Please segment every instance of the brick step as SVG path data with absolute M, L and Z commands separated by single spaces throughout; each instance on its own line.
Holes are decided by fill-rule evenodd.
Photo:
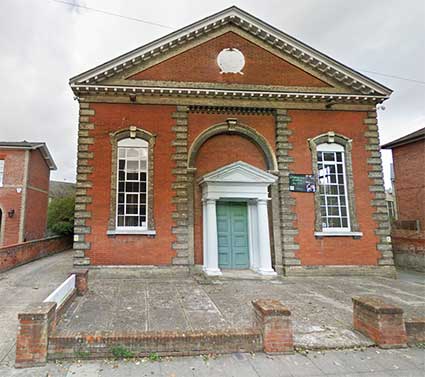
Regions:
M 144 357 L 154 353 L 160 356 L 175 356 L 198 355 L 213 353 L 256 352 L 262 351 L 263 347 L 260 330 L 256 328 L 232 329 L 177 331 L 161 331 L 139 332 L 135 331 L 121 332 L 103 332 L 84 333 L 78 332 L 72 333 L 68 331 L 63 334 L 56 334 L 49 337 L 48 354 L 48 360 L 58 360 L 79 358 L 98 359 L 114 357 L 114 350 L 118 348 L 128 350 L 133 357 Z

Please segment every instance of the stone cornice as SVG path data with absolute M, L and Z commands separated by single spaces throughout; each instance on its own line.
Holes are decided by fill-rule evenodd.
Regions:
M 176 87 L 134 86 L 98 85 L 82 85 L 72 84 L 71 86 L 77 96 L 82 97 L 89 95 L 104 95 L 111 96 L 124 94 L 130 96 L 141 96 L 180 97 L 206 97 L 257 100 L 259 99 L 271 101 L 285 101 L 289 100 L 293 101 L 310 102 L 327 102 L 331 106 L 336 103 L 356 103 L 360 104 L 371 103 L 375 104 L 380 103 L 389 98 L 388 96 L 383 96 L 360 94 L 354 94 L 311 92 L 267 91 L 248 90 L 196 88 Z

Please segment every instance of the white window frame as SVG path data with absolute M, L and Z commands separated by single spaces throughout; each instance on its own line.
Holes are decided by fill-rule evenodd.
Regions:
M 146 140 L 139 138 L 127 138 L 119 140 L 117 143 L 116 170 L 116 202 L 115 227 L 117 231 L 123 231 L 131 233 L 131 232 L 146 231 L 148 230 L 148 197 L 149 181 L 148 183 L 149 176 L 148 172 L 149 168 L 149 144 Z M 118 226 L 118 219 L 119 213 L 118 209 L 119 203 L 119 172 L 120 148 L 142 148 L 146 150 L 146 190 L 145 194 L 146 198 L 145 207 L 145 226 Z M 124 197 L 124 210 L 126 210 L 126 196 L 127 192 L 125 192 Z M 138 213 L 140 210 L 140 189 L 138 193 L 139 197 L 138 208 Z M 136 216 L 140 217 L 140 213 Z
M 351 231 L 350 206 L 348 195 L 347 186 L 346 161 L 345 163 L 345 149 L 342 145 L 335 143 L 323 143 L 317 145 L 317 153 L 322 152 L 340 152 L 342 157 L 341 161 L 343 173 L 344 185 L 344 192 L 346 212 L 347 222 L 347 227 L 324 227 L 322 221 L 322 233 L 333 233 L 337 232 L 346 233 Z M 322 160 L 321 162 L 317 161 L 317 171 L 320 172 L 318 165 L 320 163 L 324 164 L 326 162 Z M 318 179 L 319 189 L 319 195 L 321 198 L 320 189 L 320 179 Z M 341 204 L 338 205 L 339 211 L 341 211 Z M 337 169 L 334 170 L 338 176 Z M 335 162 L 335 169 L 337 165 Z M 321 211 L 321 207 L 319 210 Z M 326 192 L 325 195 L 326 198 Z
M 0 159 L 0 187 L 3 187 L 4 183 L 3 185 L 4 177 L 4 169 L 5 163 L 4 159 Z

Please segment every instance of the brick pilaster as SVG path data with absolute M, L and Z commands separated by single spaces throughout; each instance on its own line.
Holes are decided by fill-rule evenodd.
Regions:
M 364 120 L 364 124 L 366 129 L 364 134 L 367 140 L 366 149 L 370 153 L 367 161 L 368 167 L 368 176 L 370 179 L 369 191 L 373 194 L 373 198 L 371 204 L 374 209 L 373 218 L 377 224 L 377 228 L 374 233 L 379 237 L 379 241 L 376 245 L 377 250 L 382 254 L 378 262 L 382 266 L 394 266 L 393 254 L 390 236 L 391 230 L 387 205 L 385 199 L 385 192 L 383 174 L 381 155 L 380 150 L 378 126 L 377 119 L 377 115 L 376 111 L 370 111 Z
M 407 339 L 405 325 L 403 318 L 403 310 L 395 305 L 386 303 L 381 299 L 377 297 L 368 296 L 352 297 L 353 305 L 353 327 L 360 332 L 372 339 L 376 344 L 382 348 L 395 348 L 406 347 Z
M 289 189 L 289 177 L 290 171 L 289 164 L 293 162 L 293 158 L 289 154 L 293 147 L 287 138 L 293 133 L 288 128 L 288 123 L 292 120 L 287 114 L 287 110 L 277 109 L 276 112 L 276 151 L 279 173 L 279 177 L 278 181 L 280 202 L 280 215 L 281 241 L 283 257 L 283 264 L 284 270 L 293 266 L 299 266 L 301 263 L 295 252 L 299 250 L 299 246 L 295 240 L 295 236 L 299 233 L 294 224 L 296 219 L 295 208 L 295 200 L 291 195 Z
M 91 122 L 90 117 L 95 115 L 94 109 L 90 109 L 90 104 L 82 102 L 80 104 L 78 139 L 77 170 L 77 178 L 75 198 L 74 242 L 74 265 L 78 266 L 90 264 L 90 259 L 86 256 L 85 252 L 90 249 L 90 243 L 86 241 L 86 235 L 91 233 L 91 228 L 87 224 L 87 220 L 91 218 L 91 212 L 87 210 L 87 205 L 92 202 L 92 197 L 86 191 L 92 187 L 92 183 L 90 179 L 90 175 L 93 170 L 91 163 L 93 156 L 93 152 L 89 149 L 94 142 L 94 138 L 91 134 L 95 124 Z
M 261 299 L 252 302 L 254 309 L 258 328 L 259 328 L 262 334 L 264 352 L 269 353 L 287 353 L 293 351 L 293 331 L 290 317 L 291 313 L 279 300 Z
M 18 314 L 19 324 L 16 345 L 16 352 L 15 367 L 19 368 L 30 367 L 45 365 L 47 361 L 48 341 L 49 334 L 54 331 L 56 324 L 56 303 L 46 302 L 47 303 L 36 304 L 28 306 L 25 311 Z
M 176 255 L 173 259 L 173 264 L 178 265 L 189 265 L 189 245 L 188 241 L 189 236 L 188 215 L 188 173 L 187 169 L 188 151 L 188 114 L 189 108 L 186 106 L 177 106 L 176 111 L 173 115 L 176 123 L 173 127 L 175 134 L 175 138 L 172 144 L 174 148 L 174 152 L 171 157 L 175 161 L 175 165 L 173 172 L 175 179 L 172 187 L 174 191 L 174 195 L 172 201 L 175 206 L 175 210 L 172 215 L 174 223 L 172 231 L 176 238 L 171 247 L 176 251 Z

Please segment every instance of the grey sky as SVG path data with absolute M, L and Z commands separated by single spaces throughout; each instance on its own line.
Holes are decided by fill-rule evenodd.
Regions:
M 80 9 L 48 0 L 0 0 L 0 81 L 2 85 L 0 100 L 0 140 L 23 140 L 46 141 L 59 169 L 51 175 L 53 179 L 75 181 L 78 106 L 68 85 L 68 78 L 166 34 L 173 30 Z M 355 69 L 372 71 L 425 81 L 425 0 L 360 0 L 352 1 L 330 0 L 310 0 L 182 1 L 67 0 L 83 5 L 171 26 L 176 29 L 230 6 L 235 5 Z M 386 142 L 425 126 L 425 85 L 367 73 L 371 77 L 394 90 L 391 99 L 385 103 L 385 111 L 379 110 L 381 141 Z M 384 151 L 384 161 L 387 173 L 391 154 Z

